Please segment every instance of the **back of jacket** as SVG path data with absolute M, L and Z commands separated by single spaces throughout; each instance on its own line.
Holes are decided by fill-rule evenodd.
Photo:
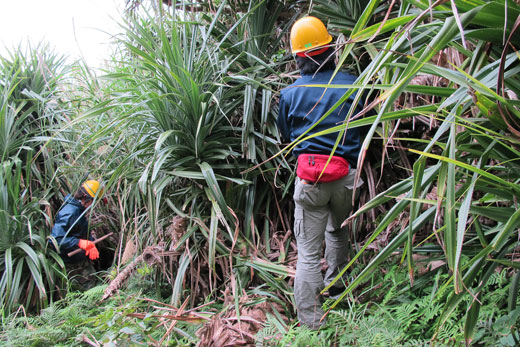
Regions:
M 338 102 L 348 91 L 348 87 L 335 88 L 313 87 L 301 86 L 315 84 L 328 85 L 333 73 L 332 69 L 311 75 L 304 75 L 288 87 L 282 90 L 279 106 L 279 112 L 277 122 L 282 138 L 286 141 L 293 141 L 301 135 L 314 124 Z M 340 140 L 334 155 L 345 158 L 353 168 L 356 168 L 361 143 L 359 128 L 348 128 L 345 135 Z M 329 154 L 338 138 L 338 132 L 324 135 L 307 140 L 298 145 L 293 151 L 296 157 L 303 153 Z M 343 104 L 338 107 L 307 134 L 313 134 L 342 124 L 345 120 L 356 94 L 354 92 Z M 344 72 L 338 72 L 331 84 L 336 85 L 348 85 L 355 83 L 356 77 Z M 362 110 L 362 99 L 352 116 Z
M 50 235 L 55 238 L 60 248 L 60 254 L 63 255 L 78 248 L 79 239 L 87 239 L 88 235 L 88 222 L 84 212 L 86 211 L 81 202 L 75 199 L 68 194 L 65 199 L 65 205 L 58 213 L 55 219 L 55 222 Z

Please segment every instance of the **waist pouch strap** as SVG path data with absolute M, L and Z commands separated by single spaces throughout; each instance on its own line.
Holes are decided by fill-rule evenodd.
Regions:
M 329 182 L 337 180 L 349 174 L 349 164 L 347 160 L 338 156 L 333 156 L 325 169 L 325 166 L 330 156 L 331 155 L 317 154 L 300 154 L 298 157 L 297 176 L 301 179 L 312 182 Z

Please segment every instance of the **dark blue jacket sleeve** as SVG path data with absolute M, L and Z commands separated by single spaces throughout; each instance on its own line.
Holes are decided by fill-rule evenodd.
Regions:
M 291 141 L 290 132 L 290 125 L 288 120 L 289 106 L 285 101 L 283 95 L 283 93 L 280 98 L 279 105 L 277 124 L 279 130 L 283 141 L 287 142 Z
M 54 237 L 61 250 L 66 250 L 73 249 L 77 247 L 80 239 L 72 235 L 72 227 L 79 216 L 73 211 L 69 209 L 64 209 L 58 213 L 54 225 L 52 229 L 51 236 Z

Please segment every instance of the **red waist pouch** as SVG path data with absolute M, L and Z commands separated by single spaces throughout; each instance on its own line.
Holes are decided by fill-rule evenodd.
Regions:
M 337 180 L 345 176 L 349 173 L 349 164 L 346 159 L 338 156 L 333 156 L 325 169 L 325 166 L 330 156 L 331 155 L 315 154 L 300 154 L 298 157 L 297 176 L 302 179 L 312 182 L 329 182 Z

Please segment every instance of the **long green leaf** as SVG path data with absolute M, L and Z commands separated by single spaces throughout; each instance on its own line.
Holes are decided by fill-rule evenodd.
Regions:
M 479 174 L 493 181 L 498 185 L 506 186 L 512 189 L 516 192 L 520 192 L 520 187 L 516 184 L 505 180 L 499 177 L 488 172 L 463 162 L 438 155 L 424 152 L 412 149 L 408 151 L 419 154 L 453 164 L 457 166 Z

